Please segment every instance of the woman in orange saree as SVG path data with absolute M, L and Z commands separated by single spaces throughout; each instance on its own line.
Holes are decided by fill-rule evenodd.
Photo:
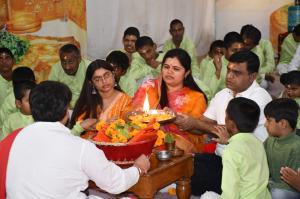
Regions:
M 94 124 L 99 120 L 104 120 L 102 121 L 108 122 L 112 120 L 120 118 L 124 118 L 125 114 L 131 109 L 131 97 L 124 93 L 119 90 L 117 86 L 114 78 L 114 74 L 113 67 L 107 62 L 103 60 L 95 60 L 89 65 L 87 69 L 85 78 L 81 92 L 79 97 L 75 105 L 74 110 L 71 117 L 70 126 L 71 130 L 74 135 L 79 135 L 90 127 Z
M 147 93 L 148 97 L 149 103 L 151 109 L 162 109 L 166 107 L 171 109 L 176 112 L 183 113 L 195 118 L 200 118 L 204 112 L 207 106 L 205 94 L 201 90 L 194 81 L 191 72 L 191 59 L 187 52 L 181 49 L 174 49 L 167 52 L 163 60 L 161 75 L 158 79 L 146 81 L 137 91 L 133 99 L 132 106 L 137 109 L 142 108 Z M 186 152 L 201 152 L 203 148 L 203 136 L 181 131 L 174 123 L 163 125 L 164 131 L 174 133 L 176 140 L 176 146 L 182 149 Z

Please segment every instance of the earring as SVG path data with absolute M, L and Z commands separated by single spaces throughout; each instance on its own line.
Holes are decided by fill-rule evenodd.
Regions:
M 95 88 L 93 84 L 92 93 L 92 95 L 96 95 L 97 93 Z

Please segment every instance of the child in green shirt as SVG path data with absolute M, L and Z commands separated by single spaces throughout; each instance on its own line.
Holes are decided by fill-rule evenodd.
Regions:
M 300 71 L 293 71 L 286 73 L 282 74 L 280 78 L 280 82 L 285 86 L 285 88 L 283 96 L 284 97 L 290 98 L 295 100 L 298 104 L 300 107 Z M 298 115 L 296 130 L 298 135 L 300 135 L 300 115 Z
M 7 117 L 9 115 L 12 113 L 17 112 L 18 110 L 15 103 L 15 97 L 13 91 L 9 93 L 5 98 L 0 109 L 0 131 L 1 133 L 3 123 L 4 121 Z M 26 81 L 30 81 L 35 82 L 35 76 L 33 70 L 30 68 L 25 66 L 21 66 L 13 70 L 12 75 L 12 83 L 13 85 L 20 82 Z
M 0 137 L 1 140 L 5 138 L 5 137 L 16 129 L 25 127 L 29 124 L 33 123 L 34 121 L 31 115 L 31 112 L 29 103 L 29 99 L 30 91 L 36 86 L 35 82 L 29 81 L 23 81 L 25 82 L 21 82 L 14 84 L 14 89 L 13 87 L 15 98 L 15 102 L 16 106 L 18 109 L 18 111 L 9 115 L 8 116 L 4 121 L 2 129 L 2 133 Z
M 153 79 L 157 78 L 161 71 L 161 62 L 163 58 L 163 54 L 161 54 L 156 51 L 157 47 L 151 38 L 147 36 L 143 36 L 138 38 L 135 44 L 135 48 L 142 58 L 142 59 L 138 58 L 132 60 L 131 65 L 126 74 L 121 78 L 119 83 L 121 88 L 125 88 L 124 92 L 132 97 L 138 88 L 145 80 L 149 79 Z
M 262 142 L 252 133 L 257 126 L 260 114 L 260 109 L 256 102 L 246 98 L 238 97 L 232 99 L 228 104 L 226 111 L 225 126 L 216 126 L 214 133 L 220 138 L 215 138 L 213 139 L 223 144 L 228 144 L 224 151 L 222 158 L 223 169 L 222 172 L 222 193 L 220 196 L 213 192 L 205 192 L 199 199 L 271 199 L 271 197 L 267 187 L 268 183 L 269 173 L 267 159 Z M 229 138 L 227 142 L 225 137 Z
M 264 145 L 268 161 L 269 168 L 270 172 L 270 177 L 269 188 L 273 199 L 281 199 L 285 198 L 292 199 L 300 198 L 300 193 L 287 183 L 283 181 L 280 172 L 282 167 L 288 167 L 292 169 L 297 170 L 300 166 L 300 137 L 296 135 L 295 130 L 297 122 L 298 112 L 299 107 L 297 103 L 292 99 L 284 98 L 280 98 L 274 100 L 267 104 L 264 110 L 264 113 L 266 117 L 266 121 L 265 126 L 270 136 L 265 140 Z

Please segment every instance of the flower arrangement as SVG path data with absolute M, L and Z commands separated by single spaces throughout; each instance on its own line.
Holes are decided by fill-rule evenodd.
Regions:
M 147 125 L 138 120 L 134 120 L 126 123 L 123 119 L 119 119 L 114 121 L 107 125 L 104 121 L 99 121 L 96 125 L 96 130 L 98 131 L 96 135 L 93 139 L 93 141 L 100 142 L 123 143 L 132 143 L 149 139 L 154 139 L 154 137 L 157 137 L 154 147 L 160 146 L 164 144 L 165 133 L 160 129 L 160 124 L 154 120 L 150 121 Z
M 13 34 L 6 31 L 0 31 L 0 47 L 5 47 L 9 49 L 11 49 L 10 50 L 14 56 L 16 63 L 19 63 L 22 59 L 25 54 L 28 50 L 30 46 L 30 44 L 28 40 L 21 39 L 21 38 Z

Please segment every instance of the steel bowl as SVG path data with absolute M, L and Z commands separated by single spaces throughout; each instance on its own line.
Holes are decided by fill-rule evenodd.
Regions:
M 169 160 L 172 156 L 171 152 L 167 150 L 160 150 L 162 151 L 158 151 L 155 153 L 158 160 L 163 161 Z

